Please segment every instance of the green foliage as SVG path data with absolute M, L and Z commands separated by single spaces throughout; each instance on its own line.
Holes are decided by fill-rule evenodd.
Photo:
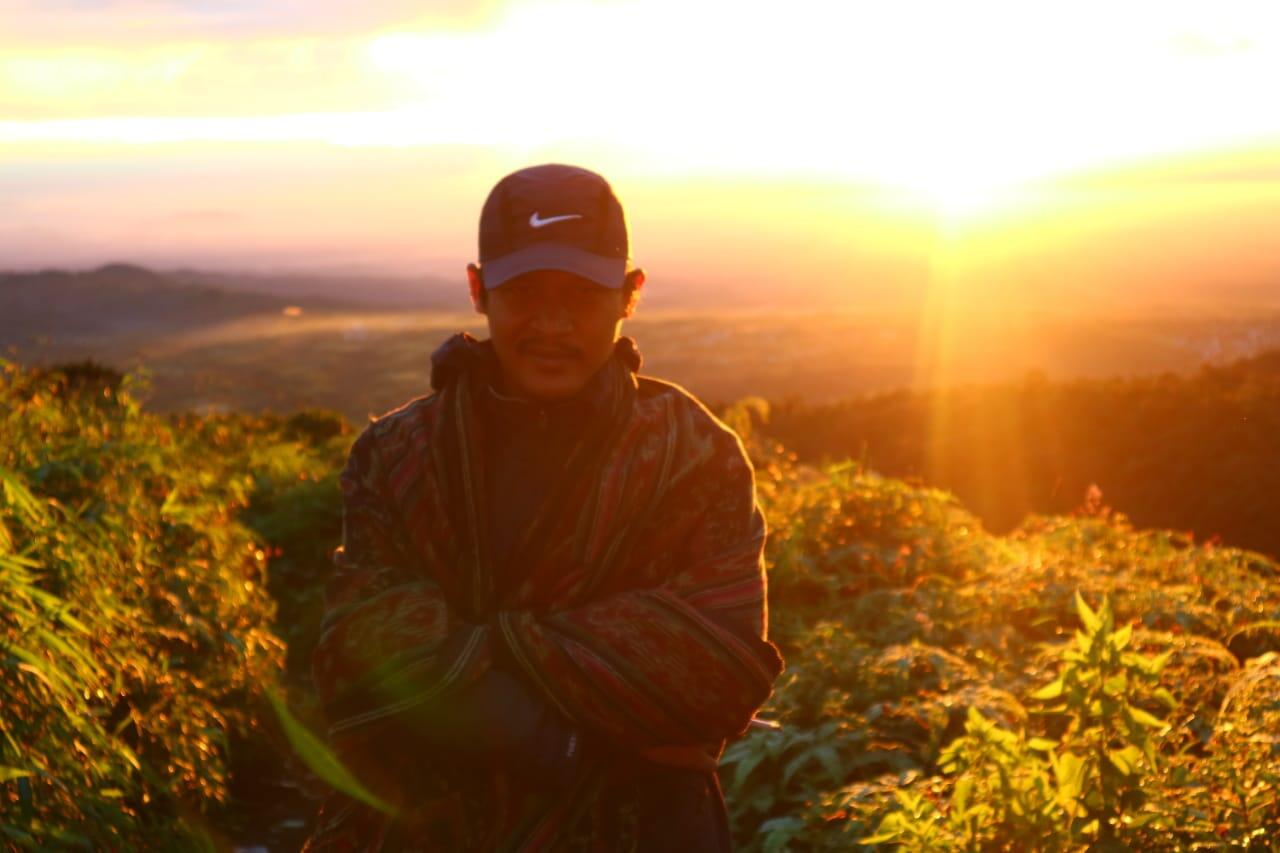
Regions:
M 1159 686 L 1159 676 L 1170 653 L 1152 658 L 1127 651 L 1133 636 L 1132 624 L 1116 630 L 1109 600 L 1096 614 L 1078 594 L 1075 601 L 1084 628 L 1076 634 L 1076 648 L 1068 646 L 1062 653 L 1063 666 L 1057 678 L 1031 694 L 1031 698 L 1055 703 L 1044 712 L 1062 716 L 1066 724 L 1059 749 L 1054 754 L 1054 768 L 1059 788 L 1059 802 L 1073 819 L 1072 829 L 1093 827 L 1099 839 L 1113 838 L 1126 827 L 1148 824 L 1156 815 L 1139 815 L 1145 802 L 1143 784 L 1157 766 L 1156 741 L 1152 732 L 1168 729 L 1166 722 L 1140 706 L 1158 701 L 1170 711 L 1178 706 L 1170 691 Z
M 1192 543 L 1180 533 L 1135 530 L 1126 517 L 1106 510 L 1070 517 L 1033 516 L 1008 536 L 991 536 L 946 493 L 886 478 L 847 462 L 820 469 L 798 466 L 756 431 L 752 451 L 758 469 L 770 472 L 760 489 L 771 532 L 768 548 L 771 629 L 788 665 L 763 713 L 783 723 L 781 731 L 751 733 L 725 751 L 722 774 L 738 843 L 743 849 L 852 850 L 891 846 L 940 850 L 1217 849 L 1224 846 L 1266 850 L 1280 834 L 1276 793 L 1275 665 L 1271 656 L 1247 661 L 1249 651 L 1265 650 L 1280 606 L 1276 564 L 1257 553 Z M 824 744 L 837 760 L 821 765 L 813 758 Z
M 1274 849 L 1280 834 L 1280 568 L 1262 554 L 1194 542 L 1182 533 L 1136 529 L 1125 516 L 1098 507 L 1072 516 L 1031 516 L 1007 535 L 994 536 L 948 492 L 881 476 L 862 460 L 811 468 L 769 437 L 770 406 L 751 399 L 725 413 L 747 442 L 768 524 L 770 632 L 788 664 L 762 714 L 782 728 L 755 730 L 728 746 L 720 765 L 736 841 L 743 850 L 860 850 Z M 234 827 L 244 819 L 231 779 L 276 772 L 289 751 L 329 784 L 360 792 L 318 739 L 306 671 L 342 513 L 336 480 L 353 431 L 332 413 L 153 417 L 135 402 L 137 380 L 85 365 L 39 373 L 6 365 L 0 393 L 0 829 L 8 847 L 207 848 L 215 843 L 202 826 Z
M 862 457 L 887 476 L 921 475 L 928 482 L 955 492 L 990 529 L 1005 531 L 1017 525 L 1028 513 L 1055 514 L 1074 510 L 1092 483 L 1100 485 L 1107 499 L 1147 527 L 1193 530 L 1202 538 L 1217 536 L 1229 544 L 1280 555 L 1280 526 L 1275 523 L 1274 496 L 1280 488 L 1280 467 L 1273 463 L 1280 453 L 1280 351 L 1183 376 L 1164 374 L 1122 379 L 1094 379 L 1053 382 L 1033 379 L 921 391 L 896 390 L 838 402 L 774 404 L 760 427 L 770 441 L 781 442 L 807 463 Z
M 268 691 L 267 697 L 284 730 L 292 748 L 315 774 L 335 789 L 366 803 L 385 813 L 394 814 L 393 807 L 379 798 L 364 786 L 321 739 L 316 736 L 301 722 L 294 715 L 283 698 L 272 691 Z
M 1140 706 L 1154 700 L 1174 709 L 1178 704 L 1158 680 L 1168 656 L 1143 656 L 1127 650 L 1132 640 L 1132 625 L 1116 629 L 1109 601 L 1097 613 L 1078 595 L 1075 604 L 1083 627 L 1059 653 L 1061 667 L 1053 680 L 1030 693 L 1027 699 L 1051 704 L 1040 713 L 1058 718 L 1059 738 L 1033 737 L 998 726 L 970 707 L 965 734 L 948 745 L 940 755 L 939 769 L 954 778 L 945 808 L 920 809 L 900 798 L 902 807 L 884 816 L 876 833 L 864 843 L 899 843 L 911 849 L 987 849 L 1009 844 L 1014 849 L 1074 849 L 1086 845 L 1124 849 L 1141 838 L 1146 828 L 1171 832 L 1168 816 L 1146 808 L 1145 783 L 1160 767 L 1153 730 L 1166 730 L 1167 724 Z
M 269 629 L 274 606 L 266 590 L 265 553 L 235 515 L 246 506 L 250 486 L 243 472 L 224 467 L 188 435 L 139 410 L 130 381 L 71 383 L 58 371 L 35 373 L 4 364 L 0 378 L 0 601 L 0 705 L 0 765 L 6 768 L 0 787 L 0 830 L 17 846 L 190 846 L 204 843 L 198 814 L 217 810 L 227 799 L 228 738 L 254 727 L 253 697 L 260 684 L 272 681 L 282 662 L 282 645 Z
M 300 677 L 306 673 L 323 611 L 322 590 L 329 571 L 332 551 L 340 541 L 342 505 L 337 480 L 353 437 L 351 428 L 341 418 L 330 413 L 307 410 L 287 417 L 272 415 L 173 416 L 174 427 L 228 471 L 243 472 L 247 479 L 247 500 L 238 513 L 239 520 L 255 533 L 271 561 L 267 587 L 278 608 L 276 631 L 288 646 L 288 671 Z

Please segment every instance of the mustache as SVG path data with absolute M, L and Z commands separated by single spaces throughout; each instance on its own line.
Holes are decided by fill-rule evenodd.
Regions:
M 538 339 L 529 339 L 518 344 L 518 349 L 521 353 L 535 355 L 545 355 L 579 357 L 582 351 L 577 347 L 569 344 Z

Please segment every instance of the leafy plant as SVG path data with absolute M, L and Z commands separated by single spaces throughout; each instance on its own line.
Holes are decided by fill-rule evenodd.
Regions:
M 943 749 L 938 767 L 955 778 L 946 808 L 922 804 L 919 797 L 907 791 L 897 793 L 900 808 L 886 815 L 875 833 L 863 840 L 869 844 L 895 842 L 911 849 L 966 850 L 1008 844 L 1014 849 L 1068 849 L 1088 842 L 1104 849 L 1117 846 L 1125 833 L 1161 821 L 1160 813 L 1145 809 L 1144 780 L 1161 769 L 1153 731 L 1167 729 L 1167 724 L 1140 706 L 1154 699 L 1173 709 L 1178 703 L 1158 681 L 1168 655 L 1146 656 L 1130 651 L 1132 625 L 1116 629 L 1109 600 L 1096 613 L 1077 593 L 1076 608 L 1082 625 L 1073 642 L 1061 650 L 1058 677 L 1031 693 L 1028 699 L 1055 703 L 1041 712 L 1055 719 L 1062 733 L 1055 739 L 1006 730 L 985 718 L 977 709 L 969 708 L 965 734 Z
M 1075 648 L 1067 647 L 1062 654 L 1063 666 L 1058 678 L 1031 694 L 1032 699 L 1057 702 L 1043 712 L 1062 716 L 1066 724 L 1059 747 L 1051 754 L 1058 787 L 1058 802 L 1072 819 L 1070 833 L 1106 843 L 1114 841 L 1128 827 L 1143 826 L 1159 816 L 1145 810 L 1144 780 L 1159 769 L 1155 733 L 1168 728 L 1167 723 L 1140 706 L 1156 700 L 1172 710 L 1178 703 L 1166 688 L 1159 686 L 1159 677 L 1170 653 L 1150 658 L 1128 650 L 1133 636 L 1132 624 L 1116 629 L 1109 599 L 1095 613 L 1077 592 L 1076 605 L 1083 628 L 1077 632 Z
M 1193 541 L 1182 532 L 1138 529 L 1118 511 L 1031 517 L 1006 535 L 992 535 L 948 492 L 881 476 L 862 460 L 809 467 L 769 436 L 770 406 L 751 400 L 726 413 L 747 440 L 767 521 L 770 635 L 782 647 L 788 667 L 763 711 L 783 727 L 750 733 L 727 747 L 720 764 L 735 840 L 743 850 L 856 850 L 886 846 L 933 850 L 1275 849 L 1280 835 L 1280 665 L 1275 655 L 1280 618 L 1280 566 L 1262 554 Z M 35 371 L 0 366 L 0 796 L 0 836 L 8 847 L 211 848 L 229 840 L 257 800 L 280 797 L 280 789 L 238 790 L 232 782 L 285 772 L 308 787 L 314 775 L 339 788 L 349 783 L 302 721 L 316 718 L 306 671 L 342 510 L 336 480 L 353 431 L 333 414 L 154 416 L 137 404 L 138 380 L 95 369 Z M 304 823 L 315 806 L 302 801 L 289 822 Z
M 227 802 L 229 737 L 256 726 L 253 697 L 260 684 L 273 682 L 282 661 L 282 645 L 269 629 L 274 607 L 267 594 L 263 548 L 235 517 L 247 500 L 245 475 L 225 467 L 159 418 L 142 412 L 131 394 L 132 383 L 73 385 L 56 371 L 35 373 L 0 364 L 0 592 L 6 605 L 0 609 L 0 764 L 7 769 L 0 784 L 0 831 L 18 846 L 84 845 L 120 848 L 202 845 L 206 839 L 203 815 L 215 812 Z

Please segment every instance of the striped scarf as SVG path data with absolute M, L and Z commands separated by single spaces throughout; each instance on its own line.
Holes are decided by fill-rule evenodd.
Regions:
M 325 804 L 308 850 L 615 850 L 627 846 L 629 803 L 618 763 L 593 756 L 567 790 L 550 792 L 501 769 L 465 774 L 404 747 L 406 713 L 437 703 L 476 679 L 497 660 L 512 661 L 532 686 L 574 723 L 644 761 L 712 771 L 727 739 L 743 733 L 783 667 L 776 647 L 767 640 L 762 517 L 754 498 L 753 475 L 738 438 L 690 395 L 675 385 L 635 375 L 639 360 L 629 339 L 621 339 L 592 405 L 601 423 L 581 434 L 542 508 L 520 533 L 505 566 L 494 566 L 488 547 L 483 421 L 476 408 L 497 367 L 492 347 L 463 333 L 449 340 L 434 357 L 434 394 L 410 402 L 372 422 L 356 441 L 341 477 L 344 505 L 343 545 L 337 549 L 313 671 L 335 750 L 358 776 L 401 810 L 396 821 L 336 793 Z

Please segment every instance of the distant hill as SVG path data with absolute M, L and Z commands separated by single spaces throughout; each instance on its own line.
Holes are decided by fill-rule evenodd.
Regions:
M 178 269 L 165 274 L 174 280 L 187 284 L 244 292 L 278 295 L 296 300 L 302 298 L 328 300 L 374 308 L 398 308 L 458 310 L 467 306 L 465 278 L 460 270 L 456 282 L 437 277 L 406 277 L 332 274 L 266 274 Z
M 1009 530 L 1031 513 L 1064 513 L 1082 505 L 1092 486 L 1100 487 L 1102 500 L 1121 509 L 1140 525 L 1193 531 L 1200 538 L 1221 537 L 1227 544 L 1280 554 L 1275 498 L 1280 487 L 1280 348 L 1220 366 L 1204 365 L 1197 373 L 1053 382 L 1034 372 L 1019 382 L 965 386 L 926 392 L 901 391 L 865 396 L 827 405 L 785 400 L 772 406 L 764 430 L 807 462 L 863 456 L 872 468 L 893 477 L 916 478 L 954 492 L 993 530 Z
M 317 296 L 289 296 L 279 293 L 263 293 L 180 280 L 133 264 L 115 263 L 88 271 L 52 270 L 0 273 L 0 347 L 32 343 L 46 337 L 66 339 L 91 339 L 176 332 L 254 315 L 279 314 L 292 305 L 313 312 L 347 310 L 358 303 Z

